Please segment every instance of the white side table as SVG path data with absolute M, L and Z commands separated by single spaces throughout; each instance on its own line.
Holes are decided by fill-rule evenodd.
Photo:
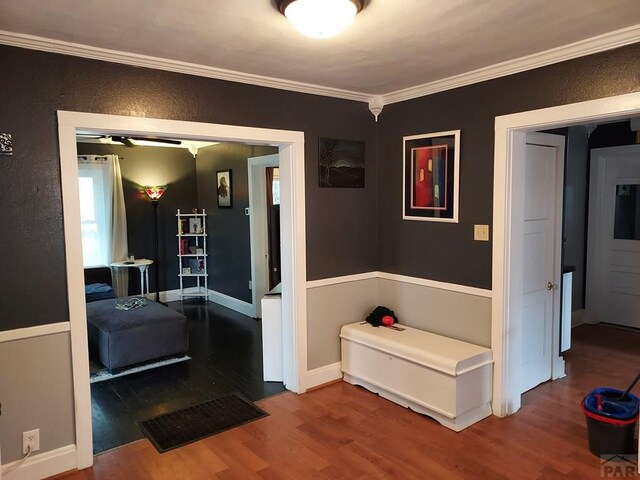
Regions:
M 140 273 L 141 291 L 141 295 L 145 295 L 144 285 L 146 281 L 146 293 L 148 296 L 149 292 L 148 267 L 154 262 L 148 259 L 137 259 L 132 261 L 125 261 L 115 262 L 111 263 L 110 267 L 121 268 L 129 268 L 134 267 L 138 268 Z

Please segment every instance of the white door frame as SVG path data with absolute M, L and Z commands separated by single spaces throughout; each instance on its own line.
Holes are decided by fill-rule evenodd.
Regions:
M 304 155 L 304 132 L 168 120 L 62 111 L 58 111 L 58 122 L 67 281 L 75 411 L 75 427 L 78 469 L 90 467 L 93 463 L 91 411 L 87 334 L 79 202 L 76 133 L 83 130 L 131 135 L 153 134 L 170 137 L 223 142 L 237 142 L 278 146 L 280 160 L 282 251 L 291 253 L 282 257 L 282 271 L 283 287 L 282 296 L 283 346 L 285 358 L 284 379 L 288 389 L 300 393 L 305 390 L 307 369 L 305 188 Z
M 254 310 L 254 318 L 261 317 L 261 299 L 268 290 L 267 279 L 268 261 L 266 256 L 268 252 L 267 227 L 266 194 L 265 176 L 261 174 L 260 178 L 255 178 L 255 168 L 279 167 L 279 158 L 277 154 L 248 158 L 248 176 L 249 198 L 250 226 L 251 267 L 252 277 L 252 302 Z
M 494 358 L 493 397 L 492 406 L 494 415 L 505 416 L 516 412 L 521 406 L 521 395 L 518 389 L 518 364 L 521 348 L 517 341 L 517 330 L 522 310 L 521 300 L 523 255 L 522 230 L 518 226 L 522 224 L 523 206 L 519 193 L 523 190 L 524 140 L 525 132 L 624 118 L 640 115 L 640 92 L 595 100 L 495 117 L 494 191 L 493 204 L 492 295 L 492 347 Z

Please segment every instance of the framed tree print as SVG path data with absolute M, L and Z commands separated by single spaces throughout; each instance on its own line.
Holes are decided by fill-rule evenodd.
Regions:
M 403 137 L 403 219 L 411 220 L 458 223 L 459 169 L 460 130 L 423 134 Z

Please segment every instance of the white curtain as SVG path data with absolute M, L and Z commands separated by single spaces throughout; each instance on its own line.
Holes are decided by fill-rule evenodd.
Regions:
M 80 198 L 82 229 L 83 259 L 85 268 L 95 266 L 108 266 L 113 262 L 125 260 L 128 252 L 126 214 L 121 173 L 118 156 L 114 155 L 83 155 L 78 157 Z M 113 287 L 117 296 L 126 296 L 128 292 L 128 269 L 119 268 L 112 268 Z

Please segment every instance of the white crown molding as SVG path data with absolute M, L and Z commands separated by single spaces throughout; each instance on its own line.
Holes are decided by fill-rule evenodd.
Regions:
M 502 77 L 545 66 L 593 54 L 635 43 L 640 41 L 640 24 L 634 26 L 600 35 L 552 49 L 507 61 L 451 77 L 388 93 L 382 96 L 383 104 L 387 105 L 412 99 L 484 81 Z
M 506 76 L 640 42 L 640 24 L 639 24 L 541 52 L 518 58 L 443 79 L 387 93 L 383 95 L 375 95 L 270 77 L 179 61 L 108 49 L 0 30 L 0 44 L 55 53 L 161 70 L 277 89 L 344 99 L 368 103 L 374 115 L 379 115 L 384 106 L 441 92 L 476 83 Z
M 362 93 L 300 82 L 253 74 L 234 71 L 215 67 L 144 55 L 96 47 L 35 36 L 0 30 L 0 44 L 30 49 L 124 64 L 216 79 L 277 89 L 364 102 L 368 102 L 372 95 Z

